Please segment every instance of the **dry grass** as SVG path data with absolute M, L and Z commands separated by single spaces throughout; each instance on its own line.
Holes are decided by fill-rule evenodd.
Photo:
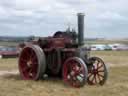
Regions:
M 128 66 L 128 51 L 92 51 L 91 54 L 91 56 L 97 56 L 103 59 L 106 63 L 107 64 L 117 66 L 126 66 L 124 65 Z
M 32 81 L 25 81 L 20 78 L 19 75 L 7 75 L 3 77 L 0 77 L 0 86 L 1 84 L 0 91 L 0 96 L 128 96 L 128 69 L 127 71 L 128 67 L 127 62 L 128 52 L 113 52 L 108 51 L 106 52 L 92 52 L 92 55 L 99 56 L 100 56 L 107 62 L 109 62 L 116 65 L 121 65 L 122 63 L 126 63 L 126 65 L 125 66 L 115 67 L 110 67 L 109 70 L 109 78 L 107 82 L 104 86 L 92 86 L 86 85 L 82 88 L 78 89 L 69 87 L 69 86 L 64 85 L 63 81 L 58 79 L 52 79 L 37 81 L 38 82 Z M 1 69 L 3 68 L 7 70 L 15 69 L 17 65 L 16 60 L 14 59 L 3 59 L 5 60 L 0 60 L 0 70 Z M 2 63 L 3 65 L 1 65 Z M 14 64 L 11 64 L 12 63 Z M 7 66 L 7 69 L 6 68 Z M 1 67 L 2 66 L 2 68 Z
M 89 41 L 85 41 L 85 43 L 92 44 L 112 44 L 116 43 L 127 44 L 128 46 L 128 40 L 127 39 L 125 40 L 121 39 L 123 40 L 95 40 Z
M 11 58 L 13 59 L 0 59 L 0 70 L 3 70 L 1 71 L 6 70 L 10 70 L 8 71 L 12 70 L 17 69 L 17 67 L 18 63 L 17 65 L 18 61 L 16 58 Z
M 0 41 L 0 46 L 16 46 L 20 43 L 18 42 L 13 42 L 9 41 L 11 42 L 7 41 Z
M 82 88 L 78 89 L 75 89 L 64 85 L 62 81 L 57 79 L 52 80 L 54 79 L 40 81 L 36 82 L 32 81 L 24 81 L 20 79 L 19 75 L 13 75 L 4 77 L 0 79 L 0 85 L 2 85 L 0 89 L 0 96 L 110 96 L 127 96 L 128 94 L 127 89 L 128 91 L 128 74 L 127 69 L 128 67 L 118 67 L 116 68 L 110 68 L 109 80 L 108 81 L 106 85 L 102 86 L 91 86 L 87 85 Z

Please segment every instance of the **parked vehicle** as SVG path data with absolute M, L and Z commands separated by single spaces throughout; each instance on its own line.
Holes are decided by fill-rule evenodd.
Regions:
M 118 47 L 122 45 L 123 44 L 108 44 L 108 46 L 110 46 L 112 50 L 118 50 Z
M 98 50 L 104 50 L 104 45 L 92 45 L 91 48 L 91 50 L 95 51 Z
M 0 50 L 0 58 L 4 58 L 13 57 L 17 57 L 18 55 L 18 49 L 14 47 L 1 47 Z
M 112 48 L 108 45 L 104 45 L 104 50 L 112 50 Z
M 122 44 L 109 44 L 109 45 L 112 49 L 113 50 L 128 50 L 128 45 Z
M 120 45 L 122 46 L 118 46 L 117 49 L 118 50 L 125 50 L 123 51 L 128 50 L 128 45 Z

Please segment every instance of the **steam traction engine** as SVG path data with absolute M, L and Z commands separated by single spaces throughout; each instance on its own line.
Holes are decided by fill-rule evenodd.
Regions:
M 64 82 L 74 87 L 80 87 L 84 86 L 85 83 L 88 82 L 88 84 L 93 85 L 97 84 L 102 85 L 104 84 L 107 78 L 107 69 L 105 63 L 98 57 L 89 57 L 89 50 L 85 47 L 83 47 L 84 41 L 84 14 L 82 13 L 78 13 L 78 34 L 74 31 L 67 30 L 67 32 L 63 32 L 59 31 L 54 34 L 54 36 L 50 37 L 43 38 L 43 37 L 38 39 L 37 41 L 25 44 L 24 45 L 21 52 L 20 51 L 19 62 L 19 69 L 21 77 L 25 80 L 38 80 L 42 78 L 43 78 L 44 74 L 48 74 L 50 76 L 60 76 L 63 78 Z

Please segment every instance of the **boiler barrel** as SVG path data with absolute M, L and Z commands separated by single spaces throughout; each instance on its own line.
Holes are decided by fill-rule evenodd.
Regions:
M 85 17 L 84 13 L 79 13 L 77 14 L 78 18 L 78 42 L 79 46 L 83 45 L 84 43 L 84 15 Z

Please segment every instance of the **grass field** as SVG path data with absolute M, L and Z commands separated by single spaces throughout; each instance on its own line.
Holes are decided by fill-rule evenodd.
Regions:
M 0 41 L 0 46 L 18 46 L 19 43 L 17 42 L 12 42 L 4 41 Z
M 71 88 L 70 86 L 66 86 L 61 79 L 51 79 L 36 81 L 38 82 L 32 81 L 25 81 L 21 79 L 19 75 L 8 75 L 0 77 L 0 96 L 128 96 L 128 56 L 128 52 L 126 51 L 102 51 L 94 52 L 96 51 L 90 53 L 93 56 L 98 56 L 104 59 L 104 60 L 108 66 L 109 71 L 109 75 L 107 83 L 103 86 L 94 86 L 86 85 L 82 88 L 77 89 L 75 88 Z M 0 62 L 0 70 L 16 70 L 17 68 L 17 59 L 1 59 Z
M 16 70 L 18 66 L 17 67 L 18 63 L 18 59 L 0 59 L 0 69 L 1 71 L 6 70 L 10 70 L 8 71 L 15 70 Z
M 89 41 L 85 41 L 85 43 L 92 44 L 112 44 L 119 43 L 128 45 L 128 40 L 127 39 L 125 40 L 121 39 L 123 40 L 95 40 Z
M 128 51 L 92 51 L 91 54 L 91 56 L 97 56 L 103 59 L 108 65 L 108 66 L 112 66 L 111 65 L 116 67 L 117 66 L 123 66 L 127 65 L 128 67 Z

